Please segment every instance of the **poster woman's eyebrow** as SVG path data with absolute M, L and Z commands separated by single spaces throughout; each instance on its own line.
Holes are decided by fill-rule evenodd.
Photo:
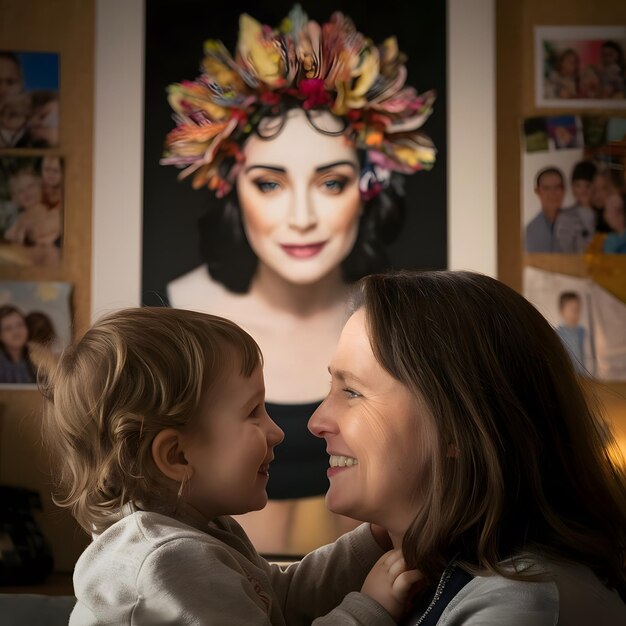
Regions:
M 246 174 L 255 169 L 271 170 L 275 172 L 284 174 L 286 173 L 286 169 L 282 167 L 270 165 L 259 164 L 257 165 L 252 165 L 246 168 L 245 171 Z
M 351 161 L 343 160 L 342 161 L 338 161 L 323 165 L 316 168 L 315 171 L 318 173 L 320 173 L 333 168 L 341 166 L 348 166 L 352 167 L 356 172 L 357 168 L 357 164 Z

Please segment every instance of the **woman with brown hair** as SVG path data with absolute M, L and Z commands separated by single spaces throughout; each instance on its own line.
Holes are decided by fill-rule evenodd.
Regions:
M 492 278 L 465 272 L 427 272 L 368 276 L 359 283 L 348 320 L 329 368 L 332 378 L 330 394 L 310 420 L 309 430 L 326 440 L 330 461 L 327 505 L 332 511 L 384 526 L 410 566 L 424 575 L 403 624 L 518 626 L 626 623 L 626 477 L 611 458 L 613 440 L 586 402 L 570 360 L 553 329 L 523 297 Z

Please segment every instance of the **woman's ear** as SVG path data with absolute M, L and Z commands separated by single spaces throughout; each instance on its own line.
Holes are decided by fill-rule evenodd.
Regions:
M 190 478 L 191 470 L 184 453 L 184 442 L 182 434 L 177 430 L 173 428 L 169 428 L 161 431 L 156 435 L 152 443 L 151 449 L 153 461 L 159 470 L 167 477 L 179 483 Z

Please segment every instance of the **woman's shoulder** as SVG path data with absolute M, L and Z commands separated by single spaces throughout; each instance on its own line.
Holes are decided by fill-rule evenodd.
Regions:
M 546 568 L 553 576 L 559 595 L 559 624 L 565 625 L 592 624 L 599 626 L 618 624 L 626 624 L 626 605 L 616 590 L 607 588 L 605 584 L 597 577 L 593 571 L 584 565 L 565 561 L 550 560 L 544 562 Z
M 504 624 L 511 626 L 554 626 L 557 622 L 559 611 L 559 594 L 555 581 L 545 580 L 531 582 L 514 580 L 498 575 L 477 575 L 449 602 L 438 623 L 439 626 L 448 626 L 481 624 L 483 626 L 500 626 Z
M 626 622 L 626 606 L 615 590 L 608 589 L 590 569 L 580 564 L 537 557 L 527 556 L 515 563 L 515 569 L 520 572 L 520 567 L 528 573 L 537 576 L 536 580 L 515 580 L 498 575 L 477 575 L 462 589 L 448 606 L 441 619 L 440 626 L 467 625 L 480 623 L 484 626 L 506 624 L 510 626 L 552 626 L 557 623 L 561 626 L 581 626 L 593 623 L 597 626 L 606 626 Z

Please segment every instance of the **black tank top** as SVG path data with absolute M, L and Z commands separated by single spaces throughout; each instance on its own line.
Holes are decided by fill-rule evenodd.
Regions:
M 270 466 L 270 476 L 267 489 L 269 499 L 292 499 L 322 495 L 326 493 L 329 485 L 326 473 L 328 466 L 328 458 L 325 440 L 314 436 L 307 430 L 307 422 L 321 402 L 302 404 L 277 404 L 267 402 L 266 408 L 269 415 L 285 433 L 285 441 L 275 448 L 275 459 Z

